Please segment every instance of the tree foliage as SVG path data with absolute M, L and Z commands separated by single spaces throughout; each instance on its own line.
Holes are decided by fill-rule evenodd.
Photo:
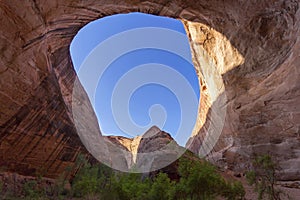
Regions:
M 286 195 L 277 189 L 275 187 L 277 181 L 276 178 L 276 171 L 278 168 L 276 164 L 272 159 L 271 155 L 266 154 L 266 155 L 257 156 L 253 161 L 253 170 L 250 171 L 246 173 L 246 177 L 249 184 L 251 185 L 255 185 L 255 189 L 258 193 L 258 199 L 261 200 L 265 198 L 267 198 L 270 200 L 280 200 L 282 195 Z
M 222 196 L 228 199 L 243 199 L 245 194 L 244 188 L 240 183 L 235 181 L 231 182 L 226 181 L 217 171 L 215 167 L 211 164 L 206 161 L 194 161 L 185 159 L 181 159 L 179 167 L 179 173 L 181 177 L 180 181 L 177 185 L 177 199 L 206 200 L 210 199 L 214 199 L 218 196 Z
M 42 199 L 95 199 L 118 200 L 205 200 L 214 199 L 218 196 L 222 196 L 227 199 L 243 199 L 245 193 L 242 185 L 238 182 L 229 182 L 224 179 L 213 165 L 205 161 L 182 159 L 179 160 L 178 172 L 181 178 L 175 182 L 169 178 L 167 174 L 160 172 L 154 177 L 146 177 L 142 174 L 132 173 L 123 173 L 115 171 L 105 165 L 99 164 L 92 165 L 85 160 L 81 155 L 76 162 L 76 167 L 81 167 L 71 181 L 69 189 L 65 190 L 65 180 L 63 177 L 51 190 L 37 191 L 33 189 L 38 187 L 32 183 L 25 184 L 25 193 L 29 198 Z M 35 198 L 38 196 L 44 198 Z

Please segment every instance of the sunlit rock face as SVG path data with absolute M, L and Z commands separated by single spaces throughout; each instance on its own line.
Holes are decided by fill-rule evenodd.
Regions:
M 300 83 L 299 68 L 300 60 L 299 21 L 300 17 L 299 2 L 292 0 L 238 1 L 234 0 L 164 1 L 107 1 L 77 0 L 27 1 L 8 0 L 0 2 L 0 37 L 0 165 L 7 170 L 33 176 L 39 169 L 47 177 L 57 177 L 68 166 L 73 164 L 78 153 L 86 151 L 76 132 L 71 107 L 72 101 L 82 105 L 82 111 L 89 128 L 99 131 L 96 118 L 88 101 L 82 101 L 88 98 L 83 90 L 80 99 L 72 99 L 73 84 L 76 77 L 70 58 L 69 47 L 71 41 L 80 28 L 89 22 L 109 15 L 136 11 L 182 19 L 187 31 L 190 41 L 194 64 L 198 74 L 201 91 L 200 107 L 197 123 L 187 147 L 201 156 L 207 154 L 209 159 L 224 167 L 241 172 L 247 168 L 253 153 L 272 153 L 282 167 L 281 178 L 287 180 L 300 179 L 299 167 L 300 163 Z

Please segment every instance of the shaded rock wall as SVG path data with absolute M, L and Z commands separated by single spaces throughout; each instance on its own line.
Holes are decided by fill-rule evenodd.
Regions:
M 299 0 L 288 0 L 238 1 L 234 0 L 188 1 L 179 0 L 141 1 L 137 0 L 131 1 L 88 0 L 84 1 L 74 0 L 69 1 L 59 0 L 25 0 L 21 2 L 16 0 L 2 0 L 0 4 L 0 132 L 0 164 L 8 170 L 26 174 L 33 174 L 39 169 L 45 169 L 45 175 L 51 177 L 59 176 L 65 166 L 72 165 L 77 154 L 85 149 L 76 133 L 71 108 L 73 84 L 76 77 L 69 55 L 69 45 L 78 30 L 90 21 L 113 14 L 136 11 L 182 19 L 190 38 L 194 63 L 199 76 L 201 90 L 201 99 L 197 126 L 193 133 L 193 137 L 187 145 L 192 151 L 202 154 L 211 147 L 213 138 L 204 139 L 207 133 L 220 133 L 220 138 L 209 157 L 220 165 L 236 170 L 247 169 L 250 155 L 254 152 L 271 152 L 280 160 L 283 168 L 282 179 L 299 179 L 300 125 L 299 65 L 300 61 L 299 22 Z M 85 120 L 94 126 L 96 121 L 94 114 Z M 92 109 L 88 102 L 85 107 Z M 87 97 L 82 89 L 82 97 Z

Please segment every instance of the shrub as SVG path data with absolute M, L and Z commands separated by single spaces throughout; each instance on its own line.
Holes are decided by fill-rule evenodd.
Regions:
M 162 199 L 166 200 L 170 200 L 174 199 L 175 191 L 175 182 L 171 181 L 167 175 L 168 174 L 163 173 L 159 173 L 156 178 L 155 178 L 150 191 L 149 196 L 151 200 Z
M 222 196 L 229 200 L 243 199 L 245 192 L 241 183 L 237 182 L 229 182 L 224 179 L 213 165 L 205 161 L 185 159 L 180 159 L 178 168 L 178 172 L 181 178 L 177 182 L 171 181 L 167 174 L 161 172 L 151 179 L 142 174 L 132 173 L 123 173 L 115 171 L 104 165 L 100 164 L 91 165 L 81 155 L 76 163 L 76 168 L 79 169 L 75 176 L 71 181 L 71 185 L 70 192 L 64 193 L 66 181 L 64 173 L 51 188 L 50 186 L 51 191 L 48 190 L 42 191 L 38 181 L 30 181 L 25 183 L 23 189 L 26 199 L 46 199 L 47 196 L 50 199 L 72 199 L 73 197 L 81 199 L 130 200 L 170 200 L 174 199 L 179 200 L 205 200 L 214 199 L 218 196 Z
M 216 173 L 214 167 L 205 162 L 203 163 L 197 162 L 183 161 L 179 167 L 179 173 L 181 177 L 179 184 L 181 185 L 180 190 L 181 192 L 185 193 L 185 195 L 191 199 L 200 199 L 198 200 L 212 198 L 217 195 L 218 188 L 218 184 L 221 180 L 220 176 Z
M 121 173 L 123 174 L 119 174 L 117 178 L 118 182 L 115 182 L 115 188 L 119 188 L 117 193 L 119 198 L 119 199 L 130 200 L 141 200 L 145 199 L 146 200 L 150 199 L 149 194 L 150 190 L 151 192 L 152 181 L 149 180 L 149 178 L 143 178 L 141 174 L 131 173 Z
M 3 183 L 1 179 L 0 181 L 0 195 L 2 193 L 3 189 Z
M 221 175 L 219 174 L 214 166 L 206 161 L 194 161 L 183 159 L 181 159 L 179 166 L 179 173 L 181 177 L 179 182 L 177 186 L 176 195 L 176 199 L 195 199 L 200 200 L 213 199 L 217 196 L 222 196 L 228 199 L 243 199 L 245 194 L 244 188 L 241 183 L 237 182 L 233 182 L 233 183 L 225 181 Z
M 23 185 L 23 190 L 26 198 L 31 199 L 38 199 L 41 194 L 41 193 L 38 188 L 37 182 L 33 180 L 31 180 L 27 182 Z
M 283 194 L 280 190 L 276 190 L 275 186 L 276 184 L 276 169 L 278 168 L 270 155 L 262 155 L 256 157 L 253 162 L 253 170 L 250 171 L 246 173 L 246 177 L 249 184 L 251 185 L 255 184 L 255 189 L 258 193 L 258 199 L 260 200 L 265 198 L 266 197 L 271 200 L 279 200 L 281 199 L 280 195 Z
M 230 200 L 235 200 L 244 199 L 245 193 L 245 191 L 243 185 L 242 186 L 241 182 L 235 181 L 231 182 L 224 182 L 224 187 L 221 191 L 221 195 L 227 199 Z

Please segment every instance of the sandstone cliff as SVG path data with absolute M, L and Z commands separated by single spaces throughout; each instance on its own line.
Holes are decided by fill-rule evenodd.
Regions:
M 250 156 L 254 153 L 272 153 L 278 160 L 282 168 L 282 180 L 300 179 L 299 167 L 300 163 L 300 78 L 299 74 L 300 52 L 299 30 L 300 22 L 299 0 L 246 0 L 242 1 L 200 0 L 196 1 L 186 0 L 132 1 L 122 0 L 117 2 L 102 0 L 71 1 L 59 0 L 25 0 L 21 2 L 16 0 L 2 0 L 0 4 L 0 124 L 0 165 L 7 170 L 32 175 L 41 170 L 45 176 L 56 177 L 67 166 L 72 165 L 78 153 L 85 150 L 76 132 L 71 105 L 73 101 L 82 105 L 88 129 L 100 133 L 95 116 L 92 111 L 90 103 L 82 100 L 87 98 L 83 89 L 79 99 L 72 99 L 73 84 L 76 78 L 70 57 L 69 46 L 72 39 L 80 28 L 92 20 L 118 13 L 125 13 L 136 11 L 182 19 L 188 33 L 192 50 L 194 64 L 198 73 L 201 93 L 198 121 L 187 147 L 203 156 L 209 152 L 210 159 L 223 166 L 240 172 L 248 167 Z

